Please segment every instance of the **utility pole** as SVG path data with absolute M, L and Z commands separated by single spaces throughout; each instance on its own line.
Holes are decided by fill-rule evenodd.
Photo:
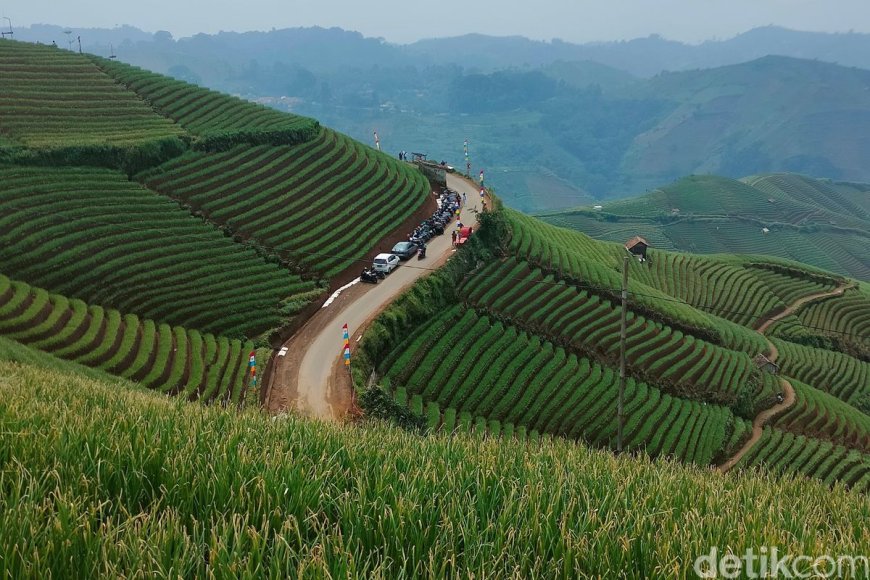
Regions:
M 624 404 L 624 395 L 626 380 L 626 326 L 628 286 L 629 256 L 624 256 L 623 269 L 621 299 L 620 356 L 620 381 L 619 386 L 617 416 L 618 422 L 617 445 L 617 450 L 620 454 L 623 449 Z
M 80 35 L 77 36 L 78 46 L 78 50 L 79 54 L 82 54 L 82 50 L 81 39 Z
M 13 37 L 14 33 L 12 26 L 12 22 L 10 18 L 5 16 L 1 18 L 8 23 L 8 31 L 0 31 L 0 38 L 4 38 L 7 36 Z

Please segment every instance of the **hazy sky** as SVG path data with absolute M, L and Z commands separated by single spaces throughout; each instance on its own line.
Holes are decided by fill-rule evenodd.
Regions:
M 870 32 L 870 0 L 444 0 L 424 2 L 406 0 L 137 0 L 0 0 L 0 16 L 9 16 L 15 25 L 44 23 L 75 27 L 110 27 L 128 24 L 150 31 L 167 30 L 177 37 L 203 32 L 260 30 L 301 26 L 336 26 L 401 43 L 423 38 L 478 32 L 496 35 L 516 34 L 538 39 L 558 38 L 577 42 L 626 39 L 657 33 L 672 39 L 693 42 L 711 38 L 726 38 L 754 27 L 772 24 L 803 30 Z

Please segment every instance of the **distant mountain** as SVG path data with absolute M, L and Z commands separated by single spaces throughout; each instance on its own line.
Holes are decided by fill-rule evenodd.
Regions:
M 870 71 L 842 67 L 825 63 L 781 57 L 765 57 L 755 61 L 716 69 L 659 75 L 643 86 L 641 91 L 649 96 L 653 95 L 676 105 L 649 130 L 637 135 L 625 155 L 621 168 L 626 180 L 624 190 L 641 190 L 688 173 L 718 173 L 733 177 L 760 172 L 792 171 L 845 180 L 870 181 L 870 170 L 866 162 L 870 147 Z
M 761 254 L 791 259 L 870 282 L 870 256 L 866 250 L 870 240 L 870 185 L 819 180 L 795 174 L 767 174 L 736 180 L 714 175 L 697 175 L 684 178 L 642 196 L 541 216 L 544 221 L 578 230 L 598 239 L 623 242 L 635 235 L 644 236 L 655 248 L 705 253 Z
M 665 39 L 657 35 L 625 41 L 576 44 L 555 39 L 551 41 L 536 41 L 521 37 L 495 37 L 477 34 L 448 38 L 422 40 L 407 46 L 404 51 L 416 57 L 463 64 L 467 66 L 493 69 L 545 65 L 558 61 L 593 61 L 626 71 L 638 76 L 652 76 L 661 72 L 717 67 L 752 60 L 769 55 L 778 55 L 821 60 L 848 66 L 870 68 L 870 34 L 852 33 L 839 34 L 796 31 L 773 26 L 754 29 L 727 40 L 710 40 L 697 45 L 691 45 Z

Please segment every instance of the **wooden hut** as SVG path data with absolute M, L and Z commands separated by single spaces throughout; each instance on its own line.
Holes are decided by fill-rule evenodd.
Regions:
M 764 354 L 758 354 L 753 360 L 757 367 L 764 372 L 772 374 L 777 375 L 779 371 L 779 366 L 775 363 L 767 358 Z
M 647 251 L 649 244 L 642 236 L 636 236 L 627 241 L 624 246 L 627 251 L 642 261 L 646 261 Z

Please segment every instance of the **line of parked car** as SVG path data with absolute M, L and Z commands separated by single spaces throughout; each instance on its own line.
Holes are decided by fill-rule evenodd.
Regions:
M 389 253 L 382 253 L 375 256 L 372 266 L 364 269 L 360 277 L 362 282 L 376 283 L 399 266 L 401 262 L 417 255 L 419 259 L 425 258 L 426 243 L 435 236 L 444 234 L 450 222 L 456 215 L 461 206 L 461 196 L 456 192 L 447 188 L 443 188 L 437 200 L 438 208 L 434 214 L 419 224 L 409 235 L 407 241 L 397 243 Z

